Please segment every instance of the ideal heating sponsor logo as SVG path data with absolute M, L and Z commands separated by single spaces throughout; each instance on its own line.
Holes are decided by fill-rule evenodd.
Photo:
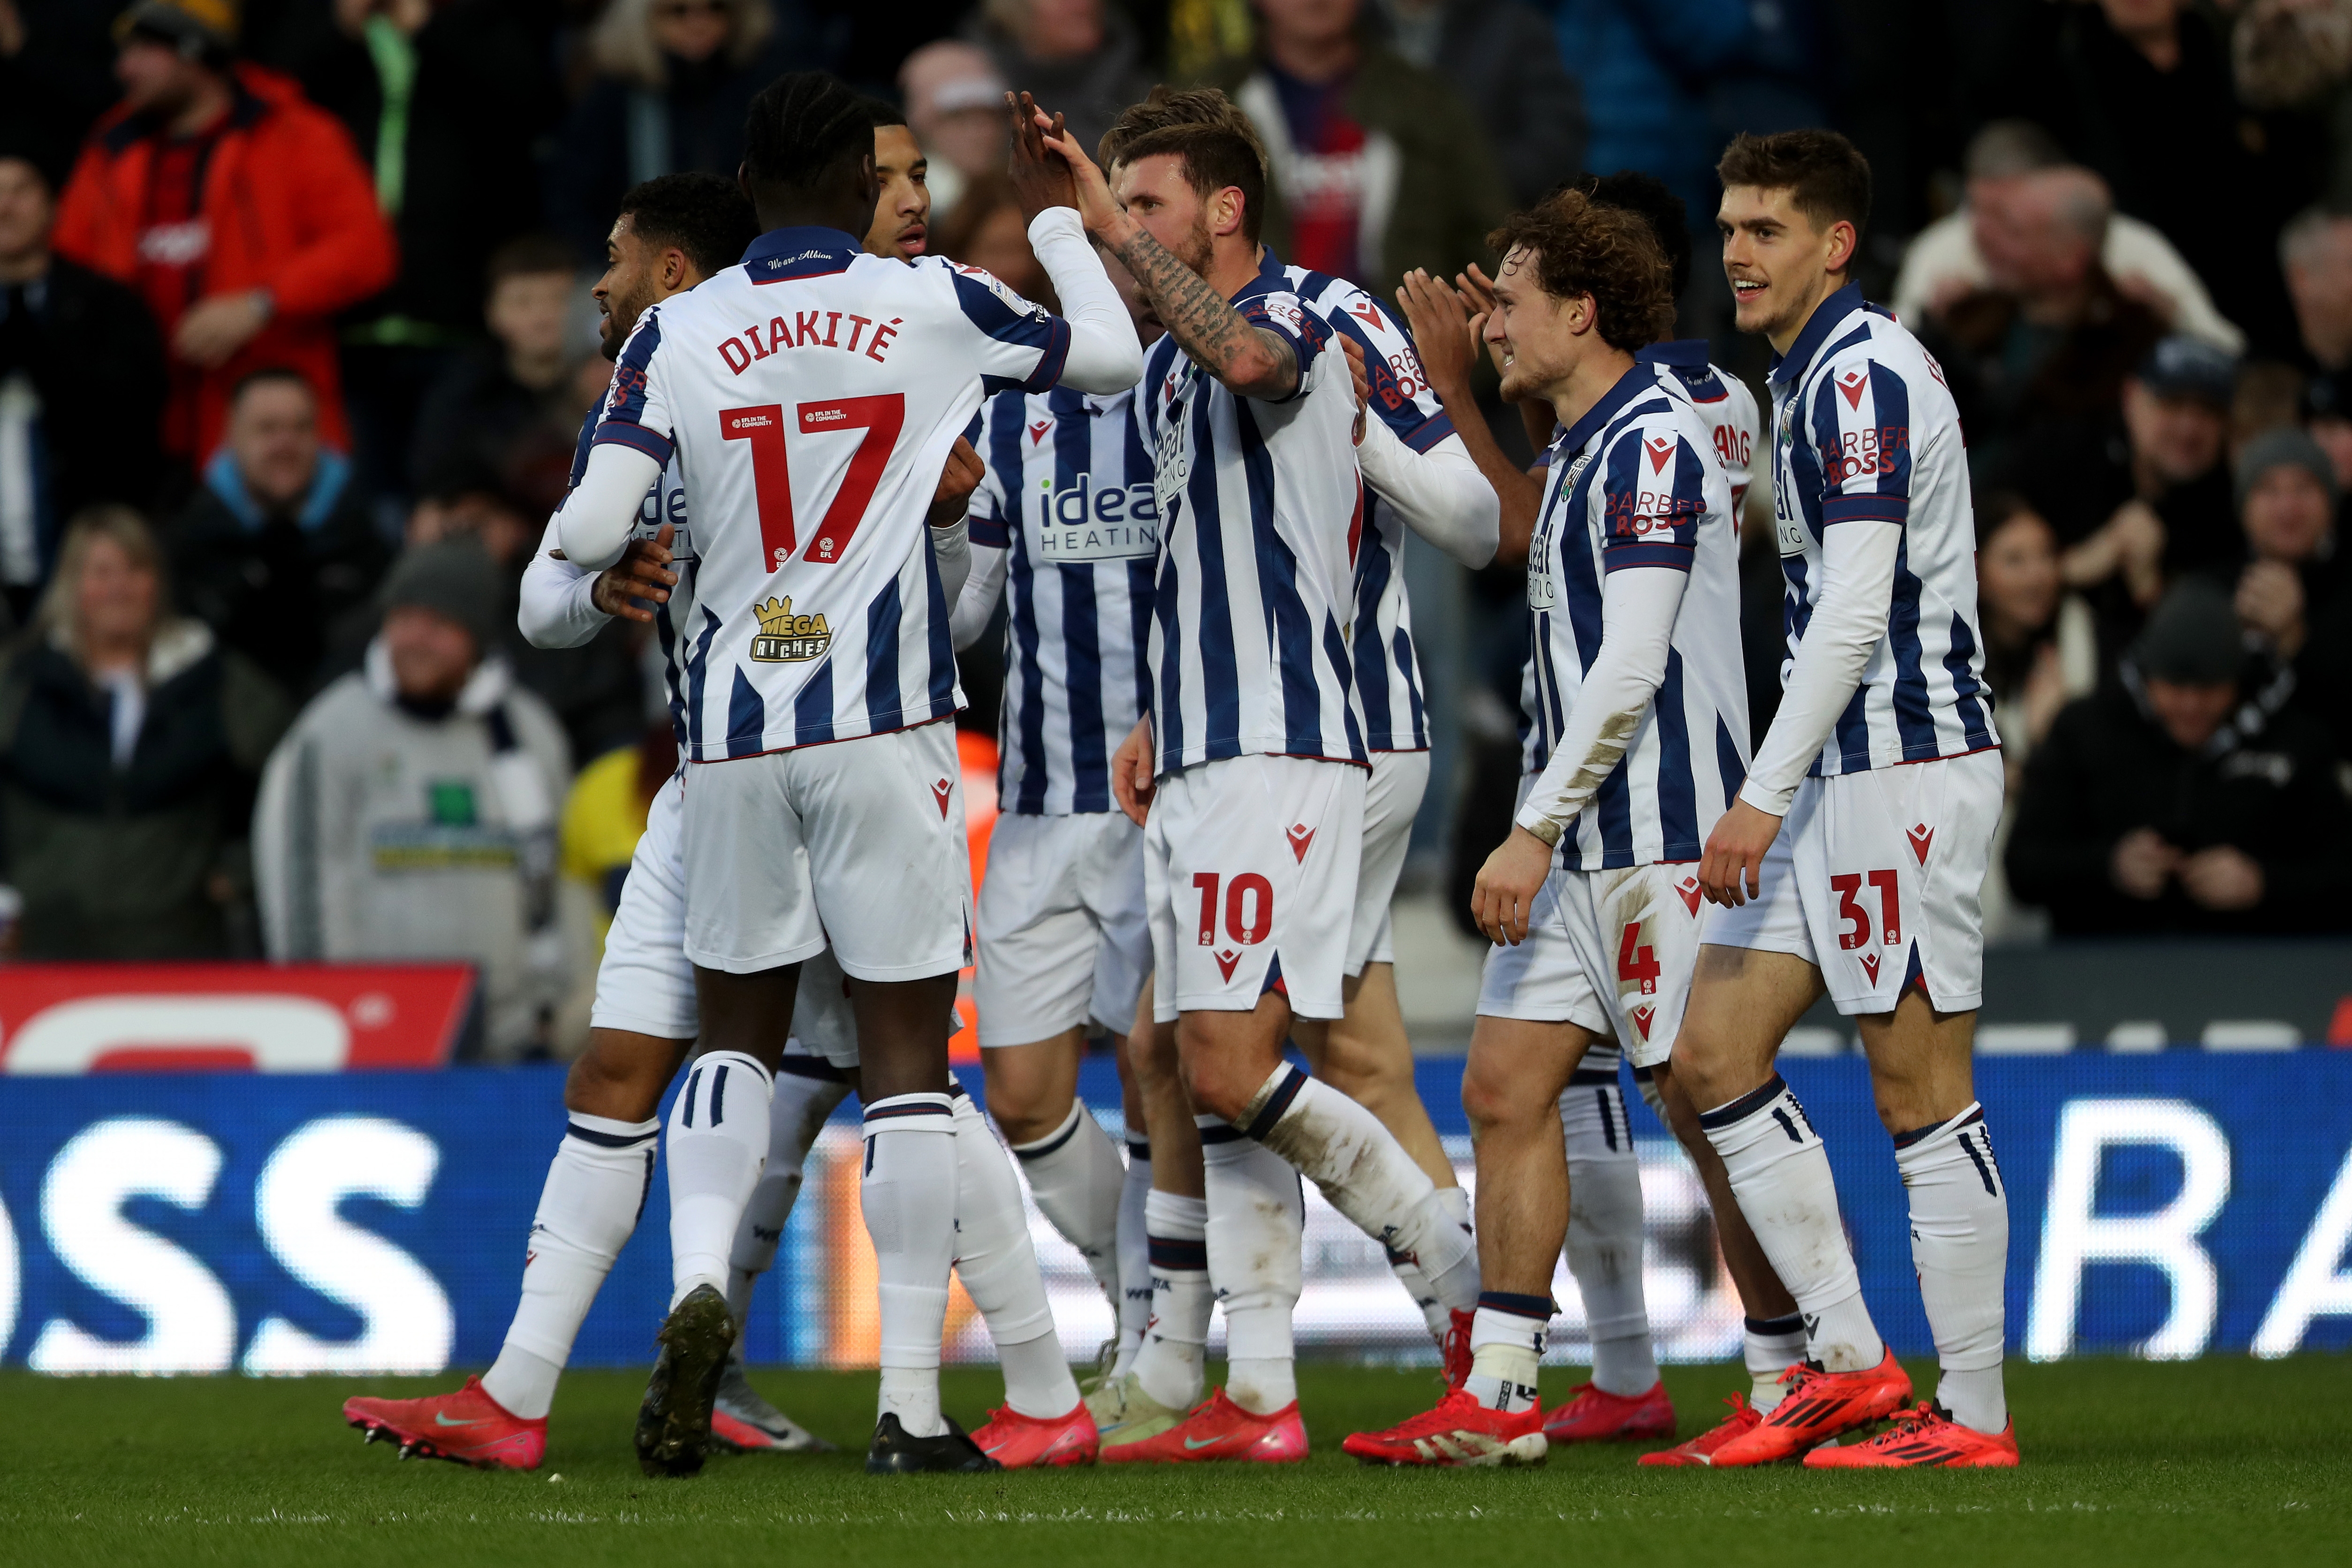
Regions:
M 1056 488 L 1050 479 L 1040 479 L 1039 487 L 1046 496 L 1045 513 L 1038 527 L 1039 554 L 1046 560 L 1057 565 L 1155 557 L 1159 549 L 1160 510 L 1153 485 L 1147 483 L 1095 489 L 1089 475 L 1080 473 L 1074 483 Z

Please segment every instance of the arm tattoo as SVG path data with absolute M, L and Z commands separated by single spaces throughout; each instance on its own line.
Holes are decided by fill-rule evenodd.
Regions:
M 1181 349 L 1222 382 L 1232 372 L 1237 357 L 1255 340 L 1274 352 L 1276 385 L 1248 388 L 1249 395 L 1281 397 L 1296 388 L 1297 378 L 1296 357 L 1277 337 L 1247 322 L 1214 288 L 1139 225 L 1128 238 L 1113 247 Z

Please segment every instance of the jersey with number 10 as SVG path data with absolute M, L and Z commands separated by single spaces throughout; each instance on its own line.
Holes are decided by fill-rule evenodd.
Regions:
M 979 271 L 926 256 L 911 264 L 866 256 L 846 232 L 788 227 L 761 236 L 738 266 L 646 310 L 622 352 L 595 438 L 677 461 L 698 527 L 696 622 L 685 628 L 686 756 L 700 763 L 880 733 L 951 716 L 961 704 L 946 605 L 926 519 L 950 448 L 988 393 L 1009 387 L 1044 388 L 1056 381 L 1070 341 L 1068 326 Z

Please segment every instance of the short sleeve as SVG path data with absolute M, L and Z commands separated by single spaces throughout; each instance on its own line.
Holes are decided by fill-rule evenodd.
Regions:
M 1660 424 L 1629 429 L 1611 447 L 1602 475 L 1603 507 L 1602 560 L 1604 572 L 1636 567 L 1664 567 L 1688 571 L 1693 564 L 1698 527 L 1706 510 L 1704 462 L 1689 441 L 1669 425 Z
M 1012 517 L 1007 499 L 1012 486 L 1017 484 L 1021 465 L 1018 440 L 1025 400 L 1019 392 L 1004 392 L 989 400 L 966 430 L 966 436 L 981 457 L 985 473 L 971 497 L 967 512 L 969 537 L 974 545 L 997 549 L 1009 549 Z
M 591 444 L 622 444 L 644 453 L 666 467 L 674 451 L 674 416 L 666 387 L 659 306 L 646 308 L 621 350 Z
M 971 332 L 976 369 L 988 394 L 1015 389 L 1025 392 L 1045 391 L 1057 383 L 1068 353 L 1071 335 L 1069 324 L 1013 291 L 983 269 L 949 263 L 949 275 L 957 305 Z
M 1296 396 L 1304 390 L 1315 358 L 1328 343 L 1332 328 L 1294 294 L 1286 292 L 1270 292 L 1244 298 L 1234 306 L 1236 312 L 1249 324 L 1273 332 L 1291 348 L 1296 357 L 1298 374 L 1297 389 L 1289 395 Z
M 1331 328 L 1355 340 L 1364 351 L 1370 409 L 1410 450 L 1425 453 L 1454 433 L 1454 425 L 1432 392 L 1413 341 L 1405 325 L 1366 293 L 1360 291 L 1329 312 Z
M 1831 363 L 1820 376 L 1811 400 L 1811 434 L 1822 476 L 1820 515 L 1823 528 L 1845 520 L 1882 520 L 1900 525 L 1906 521 L 1913 477 L 1908 388 L 1899 372 L 1886 365 L 1858 355 Z

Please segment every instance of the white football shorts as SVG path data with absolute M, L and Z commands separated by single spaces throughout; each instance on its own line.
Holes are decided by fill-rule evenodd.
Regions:
M 1760 895 L 1739 907 L 1709 909 L 1702 938 L 1707 944 L 1792 954 L 1817 967 L 1841 1015 L 1891 1012 L 1906 985 L 1921 983 L 1934 1009 L 1943 1012 L 1973 1010 L 1982 1003 L 1982 942 L 1980 892 L 2003 800 L 2003 766 L 1997 748 L 1963 756 L 1803 780 L 1759 873 Z
M 731 973 L 754 973 L 812 958 L 830 946 L 843 971 L 857 978 L 888 983 L 954 972 L 970 961 L 971 930 L 969 862 L 954 727 L 942 721 L 883 734 L 689 767 L 684 789 L 683 833 L 686 882 L 686 951 L 695 964 Z
M 1335 1020 L 1342 1016 L 1342 987 L 1360 858 L 1367 769 L 1351 764 L 1280 756 L 1247 755 L 1198 764 L 1160 779 L 1145 831 L 1146 902 L 1152 934 L 1155 1017 L 1166 1023 L 1191 1010 L 1248 1011 L 1266 990 L 1281 988 L 1297 1017 Z
M 1394 962 L 1391 905 L 1429 777 L 1430 760 L 1427 751 L 1374 752 L 1366 789 L 1362 858 L 1348 951 L 1347 976 L 1359 977 L 1369 962 Z
M 1090 1019 L 1116 1035 L 1130 1032 L 1142 984 L 1152 967 L 1151 939 L 1144 904 L 1143 831 L 1118 810 L 1055 815 L 1002 813 L 992 828 L 978 906 L 978 954 L 974 989 L 982 1047 L 1015 1046 L 1047 1040 Z

